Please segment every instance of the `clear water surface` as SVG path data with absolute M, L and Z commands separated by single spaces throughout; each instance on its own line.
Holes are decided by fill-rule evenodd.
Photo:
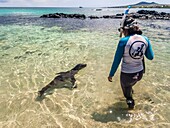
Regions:
M 121 20 L 113 19 L 101 19 L 93 20 L 87 19 L 83 20 L 73 19 L 48 19 L 38 18 L 42 14 L 59 12 L 70 13 L 81 13 L 89 15 L 94 14 L 99 15 L 117 13 L 118 9 L 104 9 L 97 13 L 94 8 L 82 9 L 78 8 L 0 8 L 0 99 L 0 127 L 5 128 L 68 128 L 120 128 L 124 127 L 131 128 L 169 128 L 170 126 L 170 53 L 170 34 L 169 21 L 151 21 L 139 20 L 140 26 L 144 33 L 151 41 L 155 55 L 154 61 L 146 61 L 146 72 L 142 80 L 134 86 L 136 106 L 134 110 L 128 111 L 119 83 L 120 67 L 117 71 L 112 83 L 108 82 L 107 78 L 119 38 L 119 34 L 117 30 Z M 57 72 L 67 71 L 74 67 L 77 63 L 86 63 L 87 67 L 81 70 L 76 76 L 78 88 L 71 90 L 67 88 L 57 88 L 48 92 L 48 95 L 43 99 L 38 99 L 38 91 L 52 80 Z

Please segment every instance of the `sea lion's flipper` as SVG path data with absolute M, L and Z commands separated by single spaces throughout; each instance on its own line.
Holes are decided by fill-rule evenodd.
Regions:
M 49 84 L 42 88 L 39 92 L 39 96 L 40 98 L 43 94 L 44 96 L 44 94 L 49 88 L 53 87 L 54 83 L 54 81 L 51 81 Z
M 74 77 L 71 78 L 72 88 L 77 88 L 77 85 L 75 84 L 76 80 Z
M 77 88 L 77 84 L 76 83 L 71 87 L 73 88 Z
M 44 93 L 42 90 L 40 91 L 38 91 L 38 96 L 41 97 L 42 97 L 42 96 Z

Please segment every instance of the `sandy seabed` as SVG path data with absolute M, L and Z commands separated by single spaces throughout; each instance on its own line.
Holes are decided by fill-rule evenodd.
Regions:
M 0 25 L 0 98 L 0 127 L 5 128 L 126 128 L 170 128 L 170 122 L 170 66 L 169 38 L 170 32 L 168 28 L 169 21 L 155 21 L 151 23 L 157 26 L 155 28 L 146 21 L 140 21 L 144 34 L 150 38 L 156 58 L 152 61 L 146 61 L 146 72 L 143 78 L 134 88 L 135 92 L 134 97 L 136 105 L 134 110 L 127 110 L 127 106 L 120 87 L 119 81 L 120 67 L 118 70 L 111 83 L 107 81 L 107 78 L 119 38 L 119 34 L 116 30 L 119 22 L 116 19 L 115 22 L 108 20 L 95 20 L 92 26 L 84 21 L 74 21 L 76 28 L 73 24 L 71 30 L 69 24 L 49 26 L 27 24 L 17 25 L 19 24 Z M 38 99 L 38 91 L 52 80 L 57 72 L 67 71 L 74 67 L 77 63 L 86 63 L 87 67 L 81 70 L 76 76 L 78 88 L 71 90 L 67 88 L 57 88 L 48 93 L 44 99 Z M 84 27 L 78 29 L 83 23 Z

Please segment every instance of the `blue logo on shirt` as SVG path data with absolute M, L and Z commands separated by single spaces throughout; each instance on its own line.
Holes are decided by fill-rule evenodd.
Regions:
M 136 41 L 132 43 L 129 50 L 129 55 L 134 59 L 139 59 L 143 58 L 144 52 L 145 54 L 146 44 L 144 42 L 140 41 Z

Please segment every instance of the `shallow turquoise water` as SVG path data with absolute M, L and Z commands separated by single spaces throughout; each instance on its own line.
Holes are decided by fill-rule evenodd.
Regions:
M 0 23 L 0 95 L 1 99 L 0 104 L 0 127 L 21 128 L 25 127 L 32 128 L 46 127 L 65 128 L 69 127 L 72 128 L 118 128 L 127 127 L 138 128 L 145 127 L 166 128 L 170 127 L 170 102 L 170 59 L 169 42 L 170 36 L 169 25 L 169 21 L 139 21 L 144 34 L 150 38 L 156 58 L 152 61 L 146 60 L 146 72 L 142 80 L 134 88 L 135 92 L 134 96 L 136 103 L 135 111 L 128 111 L 120 86 L 119 81 L 120 67 L 113 79 L 113 83 L 108 83 L 107 78 L 115 50 L 119 39 L 117 29 L 119 25 L 119 20 L 88 20 L 64 19 L 60 20 L 52 19 L 40 19 L 37 17 L 14 16 L 10 17 L 5 17 Z M 53 90 L 52 94 L 47 95 L 43 100 L 37 98 L 37 92 L 55 77 L 55 73 L 69 70 L 79 63 L 86 63 L 87 67 L 81 70 L 76 76 L 78 88 L 71 90 L 65 88 Z
M 7 8 L 0 8 L 0 15 L 40 15 L 44 14 L 53 13 L 59 12 L 60 13 L 73 13 L 80 12 L 82 11 L 83 13 L 83 9 L 75 8 L 52 8 L 42 7 L 36 8 L 32 7 L 24 8 L 20 7 L 10 8 L 5 7 Z M 85 10 L 91 10 L 89 9 L 91 8 L 87 9 Z
M 95 10 L 99 8 L 96 8 L 72 8 L 74 7 L 67 8 L 51 7 L 52 8 L 48 7 L 38 7 L 40 8 L 32 7 L 26 7 L 28 8 L 22 7 L 12 7 L 14 8 L 8 7 L 0 7 L 0 16 L 3 15 L 23 15 L 36 16 L 46 14 L 59 12 L 57 13 L 78 13 L 88 15 L 111 15 L 124 12 L 125 8 L 100 8 L 101 9 L 103 10 L 101 11 L 97 11 Z M 165 12 L 170 13 L 170 9 L 151 9 L 153 8 L 149 9 L 149 8 L 146 10 L 155 10 L 159 12 Z M 135 12 L 140 9 L 137 8 L 133 8 L 129 11 L 131 12 Z

